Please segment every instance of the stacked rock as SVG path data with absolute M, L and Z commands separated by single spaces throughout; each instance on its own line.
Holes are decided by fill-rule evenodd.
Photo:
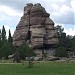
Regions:
M 24 12 L 23 16 L 22 16 L 20 21 L 17 26 L 13 36 L 13 45 L 16 46 L 20 46 L 23 42 L 27 42 L 30 46 L 31 45 L 32 48 L 37 48 L 35 49 L 44 48 L 45 44 L 46 46 L 49 45 L 56 45 L 58 42 L 58 38 L 56 37 L 57 35 L 56 30 L 54 26 L 54 22 L 49 18 L 50 14 L 46 12 L 45 8 L 41 6 L 42 5 L 38 3 L 33 5 L 32 3 L 28 3 L 30 4 L 26 4 L 28 5 L 24 7 Z

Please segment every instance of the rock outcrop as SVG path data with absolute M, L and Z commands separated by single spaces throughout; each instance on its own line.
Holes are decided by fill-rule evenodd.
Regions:
M 33 5 L 32 3 L 28 3 L 30 4 L 26 4 L 28 5 L 24 7 L 24 13 L 20 20 L 20 21 L 17 26 L 13 36 L 13 45 L 16 46 L 20 46 L 23 42 L 27 42 L 30 46 L 31 44 L 31 47 L 37 49 L 44 48 L 48 46 L 50 47 L 48 48 L 50 48 L 58 43 L 58 40 L 56 30 L 54 26 L 54 22 L 51 20 L 49 16 L 50 16 L 50 14 L 46 12 L 45 8 L 41 6 L 42 5 L 38 3 Z

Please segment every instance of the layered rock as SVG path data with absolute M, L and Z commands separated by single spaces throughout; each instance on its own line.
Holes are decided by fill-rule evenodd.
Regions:
M 34 4 L 28 3 L 30 4 L 26 4 L 28 5 L 24 7 L 24 13 L 20 20 L 20 21 L 17 26 L 13 36 L 13 45 L 16 46 L 20 46 L 23 42 L 27 42 L 30 46 L 31 44 L 31 47 L 36 49 L 45 48 L 43 47 L 49 45 L 51 49 L 51 45 L 56 45 L 58 42 L 58 40 L 55 27 L 54 26 L 54 22 L 50 19 L 49 15 L 50 17 L 50 14 L 46 12 L 45 8 L 41 6 L 42 5 L 38 3 L 33 5 Z

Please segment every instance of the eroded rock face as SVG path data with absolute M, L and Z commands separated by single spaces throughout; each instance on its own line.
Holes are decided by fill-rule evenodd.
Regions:
M 27 42 L 30 46 L 31 45 L 32 48 L 37 48 L 35 49 L 42 48 L 46 45 L 46 46 L 49 45 L 54 45 L 58 43 L 58 38 L 55 36 L 57 36 L 55 27 L 54 26 L 54 22 L 49 18 L 50 14 L 46 12 L 45 8 L 41 6 L 42 5 L 38 3 L 33 5 L 33 4 L 31 3 L 27 4 L 24 8 L 24 13 L 20 20 L 20 21 L 17 26 L 13 36 L 13 45 L 16 46 L 20 46 L 23 42 Z

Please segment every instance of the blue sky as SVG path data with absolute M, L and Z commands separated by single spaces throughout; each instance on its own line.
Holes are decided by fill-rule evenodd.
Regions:
M 34 3 L 32 4 L 37 3 L 41 3 L 41 4 L 46 10 L 50 15 L 50 17 L 55 23 L 55 25 L 62 25 L 63 28 L 64 26 L 64 33 L 65 31 L 67 35 L 75 35 L 75 0 L 0 0 L 0 27 L 1 29 L 4 24 L 5 27 L 8 34 L 8 30 L 10 29 L 12 33 L 12 36 L 20 19 L 23 14 L 23 10 L 24 6 L 26 6 L 27 3 Z

